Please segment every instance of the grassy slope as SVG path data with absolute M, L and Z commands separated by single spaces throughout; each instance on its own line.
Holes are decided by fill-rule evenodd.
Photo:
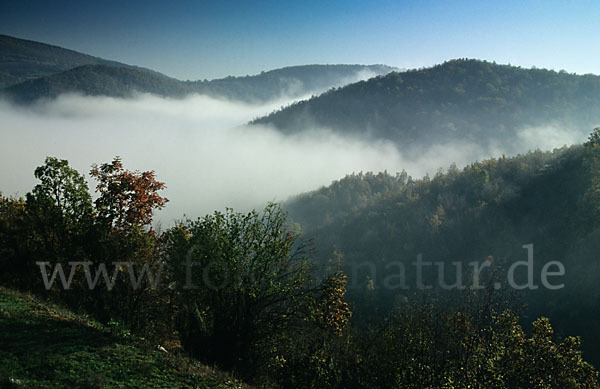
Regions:
M 86 317 L 74 314 L 66 309 L 42 301 L 29 295 L 0 287 L 0 387 L 69 388 L 117 388 L 141 387 L 156 388 L 242 388 L 247 387 L 228 376 L 188 358 L 159 351 L 140 339 L 112 329 Z

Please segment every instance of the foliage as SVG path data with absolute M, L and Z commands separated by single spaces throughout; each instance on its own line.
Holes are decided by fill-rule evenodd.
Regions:
M 254 212 L 246 214 L 235 213 L 230 210 L 224 214 L 217 212 L 193 222 L 186 223 L 167 232 L 168 240 L 168 264 L 181 291 L 180 304 L 182 308 L 183 320 L 180 330 L 184 346 L 204 360 L 212 360 L 225 367 L 242 369 L 257 368 L 263 362 L 272 338 L 289 329 L 298 318 L 305 315 L 306 301 L 313 288 L 311 280 L 311 267 L 303 248 L 291 233 L 285 231 L 285 217 L 276 205 L 269 205 L 261 214 Z
M 68 165 L 68 161 L 59 159 L 52 157 L 47 157 L 44 165 L 35 169 L 34 176 L 41 181 L 34 188 L 30 197 L 32 202 L 36 202 L 42 206 L 54 206 L 59 217 L 63 219 L 65 223 L 72 225 L 76 225 L 80 223 L 85 223 L 84 218 L 89 218 L 91 213 L 91 197 L 88 191 L 88 187 L 83 176 Z
M 85 179 L 74 169 L 69 166 L 67 161 L 48 156 L 43 165 L 35 169 L 34 175 L 40 181 L 26 197 L 25 208 L 27 221 L 21 226 L 26 232 L 27 238 L 16 245 L 21 248 L 21 255 L 27 259 L 27 278 L 24 273 L 22 277 L 32 284 L 41 287 L 39 277 L 30 277 L 35 273 L 39 274 L 39 270 L 35 270 L 37 261 L 66 265 L 70 261 L 81 261 L 88 257 L 85 252 L 85 241 L 89 238 L 89 234 L 93 221 L 93 212 L 91 199 Z
M 540 318 L 533 323 L 533 332 L 530 338 L 518 323 L 518 317 L 508 310 L 495 313 L 485 322 L 463 311 L 405 303 L 399 307 L 390 320 L 372 334 L 373 343 L 369 345 L 361 368 L 365 377 L 364 386 L 372 388 L 495 388 L 499 389 L 538 388 L 596 388 L 600 386 L 600 377 L 592 366 L 582 360 L 579 338 L 569 337 L 560 342 L 554 342 L 553 331 L 547 318 Z
M 151 224 L 153 211 L 157 209 L 162 209 L 169 200 L 157 194 L 166 187 L 165 184 L 156 180 L 154 171 L 140 172 L 132 172 L 124 169 L 120 158 L 116 157 L 111 163 L 106 163 L 99 166 L 93 165 L 90 173 L 98 182 L 96 190 L 100 195 L 95 203 L 99 218 L 108 224 L 120 229 L 126 229 L 135 226 L 145 226 Z
M 344 299 L 346 290 L 346 276 L 342 271 L 337 271 L 323 280 L 317 293 L 312 296 L 309 314 L 297 327 L 293 333 L 281 334 L 274 345 L 272 358 L 269 365 L 269 375 L 276 378 L 278 384 L 283 387 L 328 388 L 347 387 L 355 384 L 352 370 L 356 367 L 358 350 L 353 343 L 350 333 L 350 318 L 352 314 L 347 303 Z
M 157 194 L 165 185 L 156 180 L 153 172 L 131 172 L 124 169 L 118 157 L 112 163 L 94 167 L 93 175 L 99 179 L 98 189 L 101 193 L 94 205 L 83 177 L 64 160 L 48 157 L 43 165 L 34 170 L 39 182 L 25 200 L 2 197 L 0 201 L 0 237 L 2 258 L 0 262 L 6 284 L 51 296 L 76 309 L 91 313 L 104 322 L 117 319 L 138 330 L 143 330 L 154 336 L 168 336 L 172 330 L 171 321 L 163 321 L 164 312 L 155 303 L 168 300 L 170 294 L 157 291 L 159 285 L 153 285 L 147 274 L 160 275 L 161 265 L 158 255 L 160 242 L 155 232 L 146 227 L 151 223 L 153 210 L 164 205 L 167 200 Z M 47 263 L 45 270 L 48 279 L 60 267 L 71 281 L 67 288 L 57 276 L 54 283 L 48 290 L 42 280 L 38 263 Z M 111 277 L 114 262 L 128 262 L 128 266 L 116 267 L 116 280 L 111 289 L 103 285 L 98 268 L 103 265 Z M 96 287 L 90 286 L 84 267 L 72 263 L 86 263 L 91 269 L 90 279 L 98 279 Z M 140 280 L 136 289 L 131 286 L 131 273 Z M 73 277 L 68 277 L 73 266 Z M 156 322 L 147 320 L 157 318 Z
M 536 284 L 540 284 L 539 275 L 543 265 L 557 259 L 565 266 L 565 275 L 560 281 L 566 286 L 559 290 L 526 290 L 523 294 L 527 317 L 549 316 L 561 334 L 579 334 L 585 339 L 583 345 L 587 358 L 594 362 L 598 361 L 596 330 L 600 311 L 597 281 L 600 271 L 596 258 L 599 249 L 598 200 L 596 185 L 600 170 L 598 161 L 599 149 L 588 142 L 585 147 L 577 146 L 546 152 L 537 151 L 510 158 L 505 156 L 471 164 L 460 170 L 453 166 L 444 172 L 419 180 L 409 178 L 398 182 L 393 174 L 382 177 L 381 182 L 399 183 L 376 192 L 369 174 L 350 176 L 325 188 L 298 197 L 285 205 L 292 220 L 299 222 L 306 238 L 314 241 L 317 263 L 325 264 L 335 251 L 344 253 L 342 268 L 349 277 L 348 299 L 352 307 L 354 324 L 364 325 L 383 319 L 398 299 L 407 295 L 409 291 L 384 286 L 385 278 L 396 273 L 397 267 L 389 265 L 398 261 L 407 269 L 406 282 L 409 288 L 416 288 L 413 262 L 418 254 L 422 254 L 425 261 L 462 262 L 464 272 L 472 262 L 480 262 L 491 255 L 495 260 L 493 268 L 506 270 L 512 262 L 524 259 L 523 244 L 534 243 Z M 436 283 L 439 270 L 432 266 L 430 272 L 424 274 L 425 283 Z M 333 213 L 328 205 L 335 202 L 343 203 Z
M 600 270 L 591 259 L 599 252 L 600 233 L 594 214 L 598 160 L 597 130 L 585 145 L 480 162 L 414 181 L 404 173 L 393 176 L 384 173 L 351 175 L 319 191 L 301 196 L 286 206 L 300 217 L 305 236 L 299 237 L 279 206 L 270 203 L 263 212 L 237 213 L 230 210 L 181 223 L 160 234 L 150 228 L 153 212 L 167 201 L 157 193 L 165 186 L 150 172 L 125 171 L 119 158 L 91 169 L 98 182 L 99 197 L 93 204 L 84 179 L 64 161 L 50 157 L 35 173 L 40 182 L 24 200 L 0 196 L 0 265 L 2 281 L 52 298 L 91 315 L 106 326 L 89 319 L 74 323 L 56 308 L 33 309 L 12 291 L 0 290 L 0 326 L 15 337 L 0 336 L 1 380 L 46 386 L 53 380 L 80 387 L 137 385 L 186 386 L 195 385 L 199 366 L 184 358 L 165 361 L 160 351 L 145 352 L 139 335 L 165 345 L 170 350 L 183 350 L 207 363 L 220 365 L 266 387 L 347 388 L 531 388 L 599 388 L 597 371 L 583 359 L 581 339 L 560 333 L 580 333 L 594 347 L 599 296 L 594 278 Z M 381 286 L 391 260 L 409 264 L 418 249 L 426 259 L 496 260 L 492 271 L 478 276 L 487 287 L 439 294 L 415 294 Z M 512 295 L 494 287 L 509 258 L 521 254 L 521 244 L 536 241 L 536 254 L 543 258 L 562 258 L 568 272 L 563 281 L 572 287 L 553 294 L 542 290 L 524 295 L 528 316 L 550 316 L 561 336 L 556 336 L 548 318 L 537 319 L 530 331 L 523 327 Z M 148 271 L 161 280 L 155 284 L 147 276 L 133 289 L 125 265 L 115 265 L 117 280 L 110 291 L 103 284 L 90 291 L 80 268 L 70 289 L 43 289 L 36 260 L 66 265 L 71 261 L 88 261 L 95 266 L 117 262 L 133 263 L 138 276 Z M 21 353 L 25 331 L 44 353 Z M 158 377 L 159 371 L 169 370 L 171 361 L 193 367 Z M 373 263 L 376 273 L 355 268 L 366 260 Z M 319 273 L 313 259 L 319 260 L 324 267 Z M 52 371 L 34 370 L 38 366 L 50 366 Z M 426 275 L 425 284 L 433 281 L 431 273 Z M 316 250 L 306 242 L 312 237 Z M 142 378 L 142 369 L 152 372 Z

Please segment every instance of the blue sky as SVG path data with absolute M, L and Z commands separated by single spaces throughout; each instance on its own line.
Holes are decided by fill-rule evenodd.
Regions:
M 579 73 L 600 73 L 600 1 L 460 1 L 340 1 L 314 0 L 292 1 L 211 1 L 123 0 L 119 1 L 3 0 L 0 4 L 0 33 L 57 45 L 105 58 L 151 68 L 180 79 L 199 79 L 251 74 L 284 66 L 314 63 L 380 63 L 406 68 L 428 66 L 454 58 L 476 58 L 528 67 L 534 66 Z

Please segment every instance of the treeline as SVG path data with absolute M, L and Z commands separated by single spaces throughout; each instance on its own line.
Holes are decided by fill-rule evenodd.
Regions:
M 467 289 L 445 301 L 445 296 L 421 293 L 397 299 L 388 313 L 371 312 L 382 300 L 373 286 L 362 292 L 362 302 L 345 300 L 349 287 L 345 266 L 352 257 L 349 251 L 331 253 L 324 267 L 315 262 L 314 246 L 297 234 L 280 208 L 272 203 L 261 212 L 242 214 L 229 211 L 182 222 L 162 232 L 152 229 L 152 214 L 168 202 L 159 192 L 165 187 L 152 172 L 127 171 L 119 158 L 92 168 L 90 174 L 97 182 L 94 202 L 84 178 L 64 160 L 49 158 L 34 173 L 39 182 L 25 198 L 0 197 L 0 281 L 4 285 L 36 292 L 107 322 L 115 322 L 167 347 L 171 351 L 183 350 L 204 362 L 230 369 L 251 382 L 264 387 L 397 388 L 557 388 L 599 388 L 598 372 L 582 358 L 578 337 L 556 338 L 548 319 L 537 319 L 529 336 L 518 322 L 518 310 L 504 291 L 488 287 L 480 290 Z M 383 196 L 348 198 L 347 203 L 360 202 L 354 212 L 410 200 L 417 206 L 446 176 L 441 174 L 432 180 L 414 181 L 403 175 L 389 179 L 367 175 Z M 495 197 L 484 188 L 497 177 L 481 168 L 493 162 L 485 162 L 476 170 L 456 171 L 451 181 L 463 189 L 466 202 L 471 195 L 485 193 L 489 202 Z M 365 226 L 382 235 L 378 247 L 364 247 L 375 255 L 392 242 L 375 215 Z M 503 169 L 521 177 L 523 186 L 530 178 L 530 167 L 522 167 L 516 158 Z M 541 153 L 538 159 L 567 161 L 584 152 L 573 148 L 558 159 Z M 397 221 L 405 220 L 411 207 L 398 205 Z M 492 274 L 481 281 L 490 286 L 497 280 Z M 590 141 L 591 156 L 597 154 L 598 143 Z M 406 238 L 418 238 L 420 226 Z M 423 206 L 409 212 L 422 213 L 430 208 Z M 587 159 L 592 166 L 600 166 L 594 158 Z M 341 218 L 339 209 L 330 217 Z M 475 216 L 454 210 L 466 218 Z M 324 255 L 317 241 L 317 254 Z M 586 201 L 597 201 L 591 193 Z M 349 228 L 345 222 L 337 228 Z

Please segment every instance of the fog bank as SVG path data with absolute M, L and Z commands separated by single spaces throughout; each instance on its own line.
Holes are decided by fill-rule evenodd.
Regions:
M 155 170 L 158 179 L 167 183 L 165 194 L 170 200 L 166 208 L 158 214 L 157 219 L 167 226 L 184 215 L 194 218 L 229 207 L 242 211 L 261 207 L 268 201 L 282 201 L 293 195 L 318 188 L 353 172 L 386 170 L 392 174 L 405 169 L 410 175 L 417 177 L 445 168 L 454 162 L 460 167 L 474 160 L 501 154 L 503 150 L 491 148 L 485 149 L 465 141 L 415 151 L 411 159 L 404 158 L 391 143 L 346 138 L 320 129 L 312 129 L 295 136 L 285 136 L 271 128 L 255 126 L 249 127 L 242 124 L 291 101 L 283 100 L 264 105 L 248 105 L 195 96 L 183 100 L 167 99 L 143 94 L 134 99 L 121 99 L 101 97 L 63 96 L 56 100 L 25 108 L 0 102 L 0 190 L 5 195 L 24 196 L 35 184 L 33 170 L 42 163 L 47 155 L 69 160 L 73 167 L 87 176 L 90 190 L 96 185 L 87 175 L 91 164 L 111 161 L 114 156 L 121 156 L 126 168 L 132 170 Z M 540 137 L 540 129 L 533 129 L 517 141 L 524 150 L 535 147 L 527 143 Z M 555 137 L 545 137 L 545 147 L 561 146 L 566 136 L 555 129 Z

